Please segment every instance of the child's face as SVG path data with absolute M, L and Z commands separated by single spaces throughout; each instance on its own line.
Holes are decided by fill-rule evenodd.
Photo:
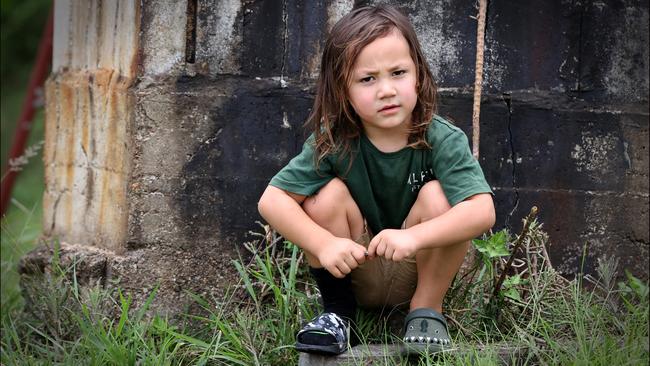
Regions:
M 352 106 L 361 119 L 367 135 L 400 132 L 405 133 L 410 126 L 412 112 L 417 102 L 416 77 L 416 67 L 411 57 L 408 43 L 399 31 L 395 30 L 386 36 L 375 40 L 363 48 L 354 63 L 350 83 L 348 87 L 349 100 Z

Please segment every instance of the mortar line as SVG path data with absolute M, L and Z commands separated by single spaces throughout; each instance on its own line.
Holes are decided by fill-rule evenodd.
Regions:
M 630 192 L 607 190 L 572 189 L 564 188 L 541 188 L 519 187 L 515 188 L 501 187 L 494 187 L 493 191 L 515 191 L 529 193 L 540 193 L 538 192 L 549 193 L 574 194 L 580 194 L 601 197 L 611 196 L 618 197 L 631 196 L 637 198 L 649 198 L 650 194 L 643 192 Z
M 505 223 L 505 228 L 510 228 L 510 220 L 514 213 L 518 207 L 520 198 L 519 195 L 519 191 L 517 187 L 516 174 L 516 153 L 513 140 L 512 125 L 512 101 L 510 95 L 504 94 L 504 101 L 508 108 L 508 127 L 509 141 L 512 164 L 511 178 L 512 184 L 513 189 L 515 197 L 515 202 L 512 209 L 506 218 Z
M 578 70 L 577 75 L 578 73 L 577 82 L 577 92 L 581 92 L 582 90 L 581 80 L 582 76 L 582 58 L 583 46 L 582 42 L 583 32 L 583 28 L 584 10 L 582 6 L 580 8 L 579 37 L 578 38 L 578 47 L 577 66 Z
M 285 83 L 284 79 L 284 75 L 286 64 L 286 55 L 288 47 L 287 48 L 288 32 L 288 21 L 287 4 L 287 0 L 283 0 L 282 5 L 282 10 L 283 32 L 283 44 L 282 57 L 280 79 L 280 87 L 284 87 Z

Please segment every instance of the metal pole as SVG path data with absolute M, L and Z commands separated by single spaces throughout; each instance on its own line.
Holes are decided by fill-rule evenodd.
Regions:
M 43 89 L 44 82 L 49 74 L 52 57 L 53 21 L 53 9 L 51 8 L 50 13 L 39 43 L 36 61 L 31 73 L 26 95 L 24 99 L 20 116 L 15 131 L 11 149 L 9 155 L 10 160 L 20 157 L 24 152 L 26 143 L 30 132 L 34 115 L 36 110 L 35 103 L 37 96 L 37 91 Z M 18 171 L 10 169 L 9 163 L 6 163 L 1 183 L 1 197 L 0 216 L 5 214 L 11 195 L 11 193 Z

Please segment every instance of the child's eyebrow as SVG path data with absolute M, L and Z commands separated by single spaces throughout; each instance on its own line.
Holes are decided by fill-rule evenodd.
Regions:
M 406 62 L 399 62 L 401 63 L 396 63 L 393 67 L 389 68 L 390 71 L 394 71 L 399 69 L 403 69 L 408 67 L 408 63 Z
M 355 70 L 354 69 L 355 74 L 374 75 L 379 73 L 379 70 L 374 68 L 360 68 Z M 391 72 L 399 69 L 403 69 L 408 67 L 408 62 L 400 62 L 396 63 L 392 66 L 387 69 Z
M 359 75 L 363 74 L 364 75 L 368 74 L 371 75 L 377 74 L 380 72 L 376 69 L 371 69 L 364 68 L 360 69 L 356 69 L 355 71 L 355 74 L 359 74 Z

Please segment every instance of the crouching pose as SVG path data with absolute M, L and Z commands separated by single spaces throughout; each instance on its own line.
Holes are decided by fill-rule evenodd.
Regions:
M 259 210 L 264 219 L 282 235 L 304 251 L 324 303 L 324 312 L 307 324 L 297 335 L 296 348 L 301 351 L 336 354 L 344 352 L 349 345 L 349 331 L 357 307 L 409 306 L 404 326 L 404 340 L 409 350 L 435 352 L 449 347 L 451 342 L 442 308 L 443 299 L 468 250 L 471 239 L 487 231 L 495 222 L 492 193 L 462 131 L 436 114 L 436 87 L 413 28 L 407 17 L 390 6 L 355 8 L 334 26 L 325 44 L 315 100 L 308 122 L 313 131 L 298 155 L 273 177 L 259 202 Z

